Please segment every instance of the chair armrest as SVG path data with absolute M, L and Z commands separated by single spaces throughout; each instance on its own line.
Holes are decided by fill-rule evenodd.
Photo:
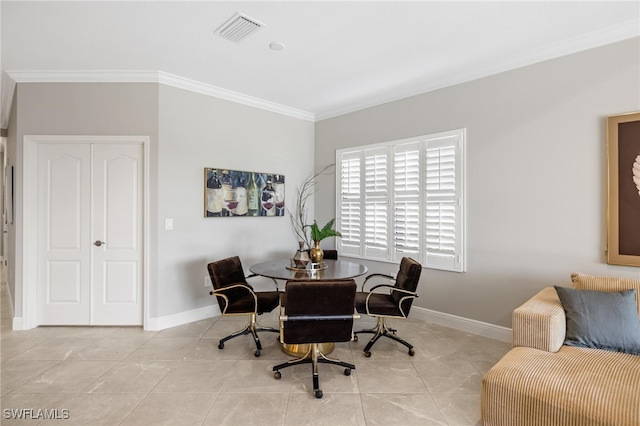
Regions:
M 227 292 L 232 289 L 240 288 L 245 289 L 247 293 L 253 294 L 255 297 L 255 292 L 254 292 L 252 287 L 244 283 L 239 282 L 239 283 L 234 284 L 230 285 L 217 289 L 212 290 L 209 294 L 212 295 L 221 296 L 226 298 L 225 292 Z
M 392 285 L 382 284 L 378 284 L 371 288 L 365 300 L 365 304 L 367 315 L 371 314 L 370 313 L 369 306 L 369 300 L 375 289 L 382 288 L 387 288 L 391 291 L 396 291 L 402 293 L 407 294 L 407 296 L 402 297 L 398 303 L 398 306 L 403 317 L 407 319 L 407 316 L 402 309 L 402 305 L 406 299 L 415 298 L 419 297 L 417 293 L 407 290 L 398 288 Z
M 414 297 L 418 297 L 417 293 L 407 290 L 396 287 L 393 285 L 383 284 L 379 284 L 374 286 L 368 292 L 372 292 L 377 289 L 382 288 L 386 288 L 390 290 L 391 293 L 391 291 L 395 291 L 407 294 L 413 295 Z
M 564 343 L 566 332 L 566 319 L 563 307 L 554 288 L 546 287 L 522 305 L 514 310 L 512 320 L 512 331 L 513 347 L 520 346 L 529 347 L 549 352 L 557 352 Z
M 229 305 L 229 301 L 228 296 L 224 293 L 230 290 L 240 288 L 246 290 L 248 294 L 252 295 L 254 299 L 254 311 L 257 311 L 257 297 L 255 293 L 251 287 L 246 284 L 242 283 L 233 284 L 219 289 L 215 289 L 212 291 L 210 291 L 210 295 L 213 295 L 221 297 L 225 300 L 225 306 L 222 313 L 224 315 Z
M 365 291 L 365 287 L 370 278 L 384 278 L 393 281 L 395 281 L 395 277 L 391 276 L 392 275 L 378 273 L 374 273 L 367 276 L 364 281 L 361 287 L 361 291 Z

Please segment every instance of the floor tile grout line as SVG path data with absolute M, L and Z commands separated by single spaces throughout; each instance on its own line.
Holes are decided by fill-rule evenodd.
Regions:
M 428 376 L 420 373 L 420 363 L 435 363 L 447 361 L 447 351 L 429 351 L 428 339 L 434 338 L 440 344 L 451 347 L 451 351 L 456 353 L 456 359 L 463 360 L 468 366 L 470 376 L 466 379 L 468 384 L 470 377 L 481 376 L 487 365 L 499 359 L 501 355 L 507 352 L 508 348 L 488 339 L 430 324 L 414 322 L 410 320 L 401 324 L 402 328 L 401 334 L 420 336 L 420 344 L 416 346 L 416 358 L 410 358 L 400 346 L 386 345 L 378 349 L 379 343 L 373 349 L 374 356 L 368 359 L 363 356 L 362 349 L 365 342 L 356 344 L 348 343 L 341 350 L 346 351 L 337 358 L 351 358 L 355 364 L 370 365 L 379 362 L 400 362 L 404 365 L 410 365 L 415 375 L 419 377 L 427 395 L 433 402 L 434 415 L 448 424 L 453 424 L 457 414 L 447 413 L 443 410 L 442 403 L 449 400 L 443 396 L 446 392 L 435 392 L 429 385 Z M 99 332 L 94 336 L 87 330 L 67 335 L 63 331 L 51 339 L 65 338 L 72 339 L 95 339 L 92 343 L 75 352 L 70 356 L 60 360 L 15 360 L 24 362 L 49 361 L 54 362 L 48 368 L 10 390 L 2 395 L 3 400 L 11 395 L 18 398 L 20 394 L 16 392 L 22 385 L 68 361 L 110 361 L 114 364 L 86 386 L 90 387 L 119 365 L 128 362 L 157 362 L 166 360 L 147 359 L 143 357 L 139 360 L 132 360 L 131 356 L 146 344 L 180 336 L 178 331 L 169 331 L 163 335 L 158 332 L 147 338 L 132 350 L 118 359 L 103 360 L 90 358 L 73 358 L 78 354 L 114 336 L 115 331 L 104 334 Z M 216 326 L 227 326 L 220 316 L 203 321 L 210 321 L 199 325 L 192 325 L 182 328 L 193 341 L 185 346 L 179 356 L 171 355 L 171 366 L 162 377 L 143 393 L 144 398 L 131 408 L 125 419 L 129 418 L 151 394 L 170 394 L 173 392 L 155 392 L 163 381 L 179 366 L 194 362 L 212 362 L 227 358 L 209 357 L 187 359 L 189 355 L 194 356 L 196 346 L 216 348 L 210 341 L 221 337 L 206 335 L 215 333 Z M 286 391 L 287 395 L 281 422 L 284 426 L 292 414 L 292 400 L 298 400 L 300 393 L 292 374 Z M 356 387 L 353 392 L 336 390 L 334 394 L 357 394 L 357 405 L 364 418 L 366 425 L 368 412 L 365 410 L 363 393 L 360 380 L 356 380 Z M 225 393 L 235 393 L 223 391 L 225 383 L 233 377 L 228 376 L 209 402 L 201 424 L 205 424 L 206 420 L 219 397 Z M 234 361 L 234 366 L 240 361 L 251 361 L 254 357 L 242 350 L 236 349 L 235 355 L 228 359 Z M 7 311 L 3 309 L 1 334 L 3 339 L 7 334 L 20 339 L 20 333 L 12 334 L 8 321 L 4 320 Z M 462 391 L 456 391 L 456 395 L 467 395 L 473 398 L 478 397 L 479 393 L 465 387 Z M 0 360 L 2 364 L 17 357 L 40 343 L 33 346 L 27 345 L 11 358 Z M 89 392 L 87 387 L 70 395 L 81 395 L 100 394 L 97 392 Z M 270 363 L 282 362 L 276 353 L 264 360 Z M 188 392 L 192 394 L 214 394 L 207 392 Z M 266 322 L 273 319 L 265 315 L 262 319 Z M 5 303 L 4 286 L 3 291 L 0 295 Z M 470 345 L 481 345 L 472 349 Z M 361 369 L 353 376 L 358 376 Z M 472 413 L 464 415 L 476 416 Z M 271 344 L 270 348 L 278 347 Z M 67 395 L 62 392 L 57 395 Z M 238 394 L 247 392 L 237 391 Z M 126 422 L 122 419 L 121 424 Z

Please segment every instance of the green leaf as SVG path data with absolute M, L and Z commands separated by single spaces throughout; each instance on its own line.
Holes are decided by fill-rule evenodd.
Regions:
M 329 221 L 326 225 L 321 228 L 320 229 L 315 219 L 313 224 L 309 225 L 311 229 L 311 237 L 313 241 L 320 241 L 326 238 L 333 237 L 342 237 L 341 233 L 332 228 L 335 222 L 335 218 Z

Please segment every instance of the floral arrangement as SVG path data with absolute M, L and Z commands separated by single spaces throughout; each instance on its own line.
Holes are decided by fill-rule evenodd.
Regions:
M 336 219 L 331 219 L 323 228 L 319 228 L 316 221 L 314 219 L 314 223 L 310 225 L 306 225 L 311 228 L 311 238 L 314 242 L 318 242 L 326 238 L 333 237 L 342 237 L 341 233 L 332 228 L 335 220 Z
M 294 211 L 289 211 L 292 228 L 299 241 L 303 242 L 310 249 L 313 245 L 313 241 L 316 241 L 333 236 L 341 236 L 341 234 L 333 229 L 334 218 L 321 229 L 314 220 L 313 224 L 309 224 L 307 217 L 307 201 L 315 192 L 315 185 L 316 181 L 319 176 L 334 173 L 334 164 L 330 164 L 307 178 L 297 190 L 297 197 Z

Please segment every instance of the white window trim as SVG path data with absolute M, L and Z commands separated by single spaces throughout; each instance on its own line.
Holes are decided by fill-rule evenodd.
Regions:
M 396 250 L 394 236 L 395 186 L 393 169 L 394 165 L 394 148 L 418 143 L 419 147 L 419 192 L 418 247 L 415 253 L 405 254 L 414 257 L 422 263 L 423 267 L 458 272 L 466 272 L 466 129 L 463 128 L 387 142 L 341 149 L 336 151 L 337 176 L 336 181 L 336 229 L 342 230 L 342 218 L 340 213 L 342 208 L 342 158 L 358 158 L 360 162 L 360 196 L 356 197 L 359 203 L 360 239 L 359 245 L 344 243 L 341 238 L 337 240 L 338 252 L 345 256 L 385 262 L 398 263 L 404 254 Z M 435 256 L 426 252 L 426 205 L 428 196 L 426 190 L 426 149 L 448 140 L 455 143 L 455 252 L 453 256 Z M 388 178 L 387 187 L 388 195 L 387 248 L 382 250 L 367 249 L 365 242 L 365 203 L 366 199 L 365 184 L 365 152 L 386 150 L 388 154 L 386 171 Z

